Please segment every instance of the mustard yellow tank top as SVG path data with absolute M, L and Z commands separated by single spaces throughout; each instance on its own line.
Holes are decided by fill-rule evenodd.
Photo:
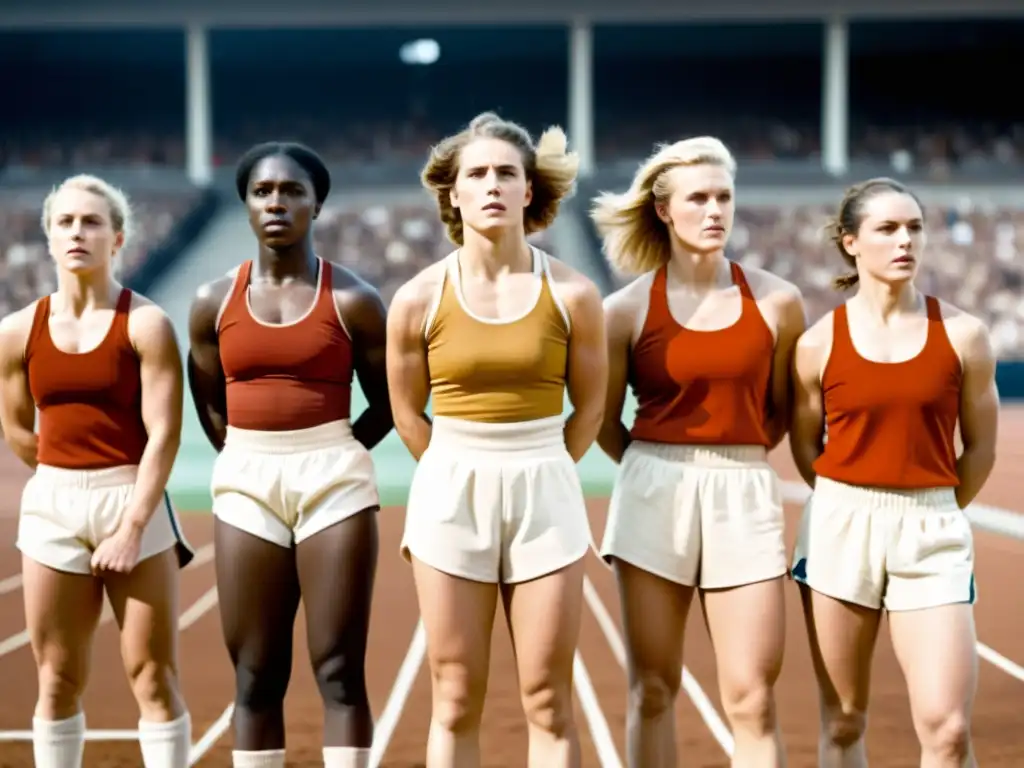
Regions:
M 563 411 L 569 336 L 568 315 L 553 292 L 546 254 L 533 248 L 534 273 L 538 278 L 538 296 L 531 308 L 518 318 L 503 320 L 477 317 L 469 311 L 462 293 L 457 251 L 450 256 L 433 317 L 428 317 L 425 334 L 434 415 L 479 422 L 503 423 L 528 421 L 560 415 Z

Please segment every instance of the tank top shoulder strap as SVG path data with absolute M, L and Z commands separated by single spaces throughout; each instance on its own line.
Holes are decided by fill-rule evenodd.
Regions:
M 26 343 L 25 354 L 26 359 L 32 354 L 36 345 L 41 342 L 49 339 L 49 330 L 48 326 L 50 311 L 51 297 L 49 294 L 40 298 L 36 303 L 33 320 Z
M 833 334 L 831 348 L 830 359 L 838 351 L 845 355 L 849 353 L 853 348 L 852 341 L 850 334 L 847 307 L 846 303 L 842 303 L 833 310 Z
M 112 342 L 130 340 L 129 331 L 129 320 L 133 294 L 131 290 L 127 288 L 122 288 L 116 303 L 112 329 L 108 337 Z
M 959 360 L 959 356 L 949 337 L 943 318 L 940 300 L 933 296 L 925 295 L 926 313 L 929 325 L 928 340 L 925 348 L 931 347 L 934 351 L 951 354 Z
M 549 256 L 545 251 L 531 246 L 534 257 L 534 274 L 540 274 L 542 278 L 542 296 L 547 292 L 554 307 L 564 323 L 567 332 L 571 330 L 571 319 L 567 308 L 557 290 L 551 273 Z
M 654 274 L 649 291 L 649 297 L 646 322 L 653 322 L 659 325 L 664 323 L 671 318 L 668 302 L 667 287 L 667 275 L 668 263 L 659 267 Z
M 751 290 L 742 267 L 734 261 L 729 261 L 732 281 L 739 289 L 742 297 L 755 302 L 755 298 Z

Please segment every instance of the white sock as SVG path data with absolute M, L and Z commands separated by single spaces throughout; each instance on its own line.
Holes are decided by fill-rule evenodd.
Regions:
M 232 751 L 232 762 L 233 768 L 285 768 L 285 749 L 279 750 L 255 751 Z
M 84 740 L 86 726 L 84 713 L 80 712 L 78 714 L 60 721 L 52 721 L 34 717 L 32 722 L 33 736 L 33 752 L 35 765 L 39 768 L 81 768 L 83 762 Z
M 138 724 L 140 745 L 145 768 L 189 768 L 189 755 L 191 748 L 191 723 L 190 716 L 188 712 L 173 721 L 167 722 L 156 722 L 140 720 Z
M 342 747 L 324 747 L 323 752 L 324 768 L 369 768 L 370 762 L 370 749 L 366 748 Z

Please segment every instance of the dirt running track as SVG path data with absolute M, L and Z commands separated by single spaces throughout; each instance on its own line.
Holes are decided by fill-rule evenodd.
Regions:
M 201 554 L 182 577 L 181 660 L 184 692 L 194 720 L 193 740 L 197 742 L 220 717 L 232 699 L 232 672 L 222 645 L 214 595 L 210 517 L 202 514 L 185 515 L 186 532 Z M 585 766 L 622 766 L 626 694 L 623 669 L 598 618 L 602 604 L 617 626 L 616 592 L 610 572 L 591 556 L 587 569 L 593 592 L 584 616 L 579 652 L 601 712 L 588 720 L 583 708 L 589 690 L 577 688 L 576 714 L 581 734 Z M 29 729 L 36 687 L 30 648 L 5 642 L 24 630 L 20 588 L 9 578 L 18 575 L 19 561 L 14 542 L 18 493 L 27 475 L 6 452 L 0 459 L 0 619 L 0 732 Z M 410 570 L 397 553 L 403 518 L 400 508 L 381 512 L 381 554 L 369 654 L 370 698 L 377 718 L 383 713 L 416 629 L 417 612 Z M 976 615 L 980 641 L 1020 665 L 1024 664 L 1024 542 L 977 532 L 979 602 Z M 815 766 L 817 713 L 811 671 L 795 587 L 789 585 L 787 657 L 776 695 L 791 767 Z M 978 761 L 987 768 L 1024 766 L 1024 745 L 1019 736 L 1024 682 L 983 660 L 973 725 Z M 902 678 L 883 632 L 874 669 L 869 746 L 873 768 L 916 767 L 917 755 Z M 511 652 L 500 611 L 497 620 L 483 739 L 485 765 L 504 768 L 525 765 L 526 743 Z M 133 730 L 138 717 L 120 666 L 116 627 L 109 621 L 101 625 L 94 652 L 94 670 L 84 702 L 90 729 Z M 304 651 L 298 651 L 287 706 L 289 766 L 320 766 L 320 704 Z M 414 678 L 381 765 L 410 768 L 423 765 L 430 701 L 429 678 L 424 664 Z M 1000 463 L 981 500 L 999 506 L 1024 510 L 1011 474 L 1024 452 L 1024 412 L 1007 409 L 1001 422 Z M 728 759 L 691 697 L 682 692 L 677 705 L 682 764 L 696 767 L 728 766 Z M 713 653 L 698 610 L 694 612 L 687 635 L 686 664 L 719 713 Z M 138 746 L 133 742 L 89 741 L 85 765 L 109 768 L 140 765 Z M 30 743 L 0 741 L 0 767 L 32 766 Z M 203 766 L 230 766 L 231 735 L 229 729 L 196 764 Z M 591 502 L 595 539 L 604 531 L 605 502 Z M 796 477 L 784 448 L 776 452 L 775 464 L 788 480 Z M 606 723 L 616 755 L 599 755 L 602 728 Z M 304 627 L 300 617 L 295 647 L 304 648 Z M 798 509 L 790 504 L 788 522 L 792 534 Z

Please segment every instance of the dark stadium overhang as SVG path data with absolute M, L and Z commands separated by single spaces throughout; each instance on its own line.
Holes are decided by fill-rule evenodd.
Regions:
M 294 0 L 286 4 L 261 0 L 177 0 L 173 3 L 155 3 L 149 0 L 0 0 L 0 29 L 50 29 L 69 26 L 95 28 L 181 26 L 188 24 L 231 27 L 374 26 L 486 24 L 551 24 L 583 19 L 596 23 L 616 23 L 751 20 L 812 20 L 839 14 L 851 19 L 878 19 L 1004 16 L 1024 16 L 1022 0 L 715 0 L 633 0 L 627 4 L 617 0 L 524 0 L 513 3 L 475 0 L 311 0 Z

